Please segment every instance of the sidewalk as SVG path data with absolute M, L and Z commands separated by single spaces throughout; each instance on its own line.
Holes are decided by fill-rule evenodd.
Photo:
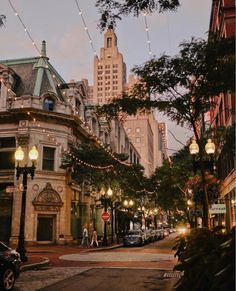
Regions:
M 107 246 L 108 247 L 90 248 L 86 249 L 78 246 L 70 246 L 48 245 L 28 246 L 27 248 L 27 252 L 26 254 L 28 258 L 28 262 L 22 262 L 21 267 L 21 271 L 25 271 L 29 270 L 42 268 L 47 267 L 53 262 L 59 264 L 60 260 L 59 257 L 66 254 L 80 253 L 95 252 L 114 249 L 122 246 L 122 244 L 113 244 L 115 245 Z

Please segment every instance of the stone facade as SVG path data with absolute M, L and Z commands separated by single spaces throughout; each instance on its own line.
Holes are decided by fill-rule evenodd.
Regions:
M 61 162 L 62 154 L 69 149 L 69 144 L 91 140 L 98 145 L 102 143 L 107 145 L 111 143 L 110 126 L 103 120 L 99 120 L 93 111 L 93 107 L 88 104 L 88 83 L 85 79 L 79 82 L 71 81 L 67 84 L 51 64 L 46 54 L 46 43 L 42 42 L 41 57 L 0 61 L 0 156 L 1 160 L 0 167 L 0 224 L 5 226 L 0 230 L 0 240 L 10 241 L 14 245 L 18 241 L 22 191 L 22 176 L 17 181 L 15 174 L 14 152 L 17 146 L 21 146 L 25 154 L 24 159 L 19 166 L 32 165 L 27 155 L 32 146 L 36 146 L 39 152 L 34 179 L 28 177 L 27 186 L 25 225 L 25 240 L 27 244 L 52 243 L 65 244 L 81 238 L 82 232 L 82 226 L 86 224 L 90 231 L 96 223 L 103 225 L 100 218 L 101 208 L 96 206 L 98 194 L 85 185 L 81 186 L 77 185 L 71 180 L 69 171 L 61 168 Z M 131 146 L 128 142 L 119 152 L 129 152 Z

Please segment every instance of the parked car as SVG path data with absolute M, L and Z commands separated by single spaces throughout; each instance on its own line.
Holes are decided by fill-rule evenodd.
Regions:
M 152 236 L 151 230 L 149 229 L 145 229 L 144 232 L 144 237 L 145 243 L 148 243 L 152 242 L 153 237 Z
M 157 230 L 156 228 L 157 238 L 159 240 L 164 238 L 164 230 L 160 228 L 158 228 Z
M 20 272 L 20 257 L 19 253 L 5 245 L 4 243 L 0 242 L 0 290 L 10 290 L 14 287 L 15 281 L 19 276 Z
M 129 230 L 126 234 L 123 239 L 123 245 L 126 246 L 142 246 L 144 243 L 144 235 L 142 231 L 140 230 Z

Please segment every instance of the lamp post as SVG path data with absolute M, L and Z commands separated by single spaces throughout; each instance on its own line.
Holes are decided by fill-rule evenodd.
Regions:
M 29 159 L 31 160 L 32 164 L 30 167 L 26 165 L 24 167 L 20 167 L 20 161 L 23 161 L 24 157 L 24 153 L 21 147 L 19 146 L 15 152 L 15 159 L 17 163 L 16 170 L 16 175 L 17 181 L 22 173 L 23 179 L 22 181 L 23 187 L 21 205 L 20 225 L 18 243 L 17 250 L 19 253 L 22 261 L 24 262 L 28 260 L 27 256 L 25 255 L 26 251 L 25 246 L 25 216 L 26 202 L 27 182 L 27 178 L 28 174 L 31 175 L 32 180 L 34 177 L 36 167 L 35 166 L 35 161 L 37 160 L 38 156 L 38 152 L 35 146 L 33 146 L 31 150 L 29 152 Z
M 205 146 L 205 150 L 208 155 L 209 155 L 210 159 L 204 160 L 203 157 L 203 152 L 202 147 L 201 145 L 201 149 L 199 152 L 199 146 L 195 140 L 192 140 L 192 142 L 189 147 L 190 154 L 192 155 L 193 159 L 192 164 L 193 162 L 193 171 L 195 175 L 197 171 L 199 168 L 201 172 L 202 183 L 203 193 L 204 194 L 203 201 L 203 226 L 208 228 L 209 224 L 209 200 L 207 190 L 205 174 L 205 171 L 208 170 L 213 174 L 214 170 L 213 156 L 215 152 L 215 145 L 210 138 Z M 199 160 L 196 160 L 196 155 L 199 154 Z
M 207 143 L 205 146 L 205 150 L 208 155 L 209 155 L 210 159 L 206 160 L 203 161 L 203 164 L 204 170 L 209 170 L 212 174 L 214 171 L 214 169 L 213 156 L 215 152 L 215 145 L 212 141 L 211 139 L 208 139 Z M 199 168 L 200 170 L 200 165 L 198 160 L 196 160 L 196 156 L 199 152 L 199 147 L 195 140 L 193 138 L 192 142 L 189 147 L 190 154 L 192 155 L 193 159 L 192 161 L 193 165 L 193 171 L 195 175 L 197 171 Z
M 123 203 L 124 207 L 128 210 L 128 215 L 129 213 L 132 208 L 134 204 L 134 202 L 131 198 L 130 200 L 125 199 Z M 130 223 L 130 218 L 129 220 L 129 225 Z M 130 226 L 129 227 L 130 229 Z
M 107 210 L 107 209 L 111 202 L 111 198 L 113 194 L 113 192 L 111 188 L 109 187 L 106 194 L 105 193 L 101 199 L 101 201 L 104 206 L 104 211 L 106 214 Z M 104 220 L 104 234 L 102 244 L 103 246 L 107 246 L 108 245 L 107 234 L 107 222 L 108 221 Z

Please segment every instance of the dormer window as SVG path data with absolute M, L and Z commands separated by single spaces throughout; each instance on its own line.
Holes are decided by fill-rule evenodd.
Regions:
M 54 99 L 50 98 L 51 97 L 46 97 L 43 102 L 43 109 L 49 111 L 54 111 L 55 107 L 55 103 Z

